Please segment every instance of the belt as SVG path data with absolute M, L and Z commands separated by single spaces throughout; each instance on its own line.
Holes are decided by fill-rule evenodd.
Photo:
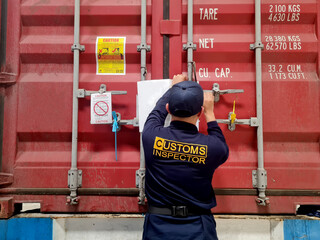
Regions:
M 197 208 L 185 206 L 181 206 L 161 207 L 157 207 L 148 205 L 148 213 L 154 214 L 167 215 L 175 217 L 183 217 L 201 215 L 210 215 L 211 213 L 212 212 L 208 209 Z

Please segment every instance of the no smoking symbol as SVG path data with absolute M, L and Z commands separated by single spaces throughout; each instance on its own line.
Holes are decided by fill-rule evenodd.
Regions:
M 101 101 L 97 102 L 94 106 L 94 110 L 95 114 L 97 114 L 99 116 L 104 116 L 108 113 L 109 109 L 109 107 L 107 103 L 103 101 Z

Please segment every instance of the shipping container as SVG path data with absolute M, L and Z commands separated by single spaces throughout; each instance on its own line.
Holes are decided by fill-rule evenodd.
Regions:
M 188 39 L 188 0 L 146 0 L 146 44 L 141 37 L 141 0 L 96 1 L 80 0 L 80 41 L 77 45 L 74 39 L 74 28 L 75 2 L 70 0 L 1 0 L 0 147 L 0 218 L 10 217 L 21 203 L 32 202 L 41 203 L 41 212 L 146 212 L 146 205 L 138 204 L 138 195 L 143 194 L 136 172 L 140 167 L 140 134 L 137 125 L 137 83 L 141 81 L 141 52 L 146 54 L 146 80 L 165 79 L 182 72 L 189 75 L 188 64 L 195 69 L 196 78 L 204 89 L 212 90 L 215 83 L 219 84 L 220 91 L 227 89 L 243 89 L 242 93 L 221 95 L 215 106 L 216 117 L 227 122 L 235 100 L 235 111 L 238 121 L 234 130 L 230 131 L 231 124 L 220 123 L 230 149 L 230 158 L 214 173 L 213 184 L 217 197 L 218 206 L 212 210 L 215 213 L 268 214 L 295 213 L 298 205 L 320 205 L 320 94 L 319 76 L 320 70 L 320 0 L 261 0 L 261 12 L 255 11 L 255 0 L 194 0 L 192 6 L 192 43 Z M 105 83 L 107 91 L 127 91 L 122 95 L 112 95 L 112 110 L 121 114 L 121 121 L 128 120 L 127 125 L 122 124 L 116 140 L 111 124 L 91 124 L 91 102 L 89 91 L 98 91 L 101 85 Z M 252 171 L 258 169 L 257 128 L 263 129 L 263 147 L 264 171 L 256 171 L 263 175 L 262 182 L 267 180 L 265 205 L 259 203 L 257 187 L 252 185 L 255 177 Z M 71 170 L 74 98 L 78 104 L 78 128 L 73 131 L 77 133 L 77 168 L 83 172 Z M 262 51 L 262 116 L 258 118 L 256 85 L 257 75 L 256 53 Z M 80 52 L 79 89 L 74 97 L 74 54 Z M 70 204 L 68 180 L 79 183 L 77 204 Z M 256 40 L 257 33 L 255 16 L 261 13 L 261 43 Z M 207 132 L 204 117 L 200 122 L 200 132 Z M 193 52 L 193 65 L 188 59 L 186 48 Z M 257 127 L 256 120 L 264 124 Z M 145 201 L 140 195 L 140 203 Z

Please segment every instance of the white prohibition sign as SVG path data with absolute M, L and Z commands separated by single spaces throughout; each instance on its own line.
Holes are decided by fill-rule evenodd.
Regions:
M 99 116 L 103 116 L 107 115 L 108 111 L 109 111 L 109 107 L 107 103 L 103 101 L 98 101 L 94 106 L 94 110 L 95 114 Z

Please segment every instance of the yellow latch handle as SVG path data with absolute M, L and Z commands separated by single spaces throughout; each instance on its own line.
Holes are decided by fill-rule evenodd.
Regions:
M 231 117 L 231 123 L 233 124 L 234 123 L 236 119 L 235 108 L 235 101 L 234 99 L 233 110 L 233 111 L 230 117 Z

